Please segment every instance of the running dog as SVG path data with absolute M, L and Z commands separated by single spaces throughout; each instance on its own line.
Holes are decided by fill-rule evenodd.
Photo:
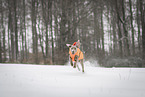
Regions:
M 78 64 L 79 61 L 82 67 L 82 72 L 84 72 L 84 66 L 83 61 L 84 57 L 83 56 L 83 52 L 78 48 L 76 44 L 77 43 L 76 41 L 73 45 L 69 44 L 65 44 L 69 47 L 69 59 L 72 67 L 73 65 L 73 68 L 77 68 L 75 67 L 77 66 L 79 70 L 80 70 L 77 64 Z

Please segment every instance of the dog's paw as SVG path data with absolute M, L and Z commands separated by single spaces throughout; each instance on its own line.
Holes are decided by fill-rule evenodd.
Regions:
M 73 67 L 74 68 L 76 68 L 75 64 Z
M 84 70 L 81 71 L 84 73 Z

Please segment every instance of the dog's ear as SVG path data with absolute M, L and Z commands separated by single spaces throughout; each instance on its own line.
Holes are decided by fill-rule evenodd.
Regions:
M 66 44 L 66 46 L 71 47 L 71 44 Z

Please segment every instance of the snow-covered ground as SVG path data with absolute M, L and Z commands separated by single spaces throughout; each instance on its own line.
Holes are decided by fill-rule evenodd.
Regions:
M 85 73 L 83 73 L 75 69 L 70 66 L 65 66 L 43 65 L 32 65 L 12 64 L 0 64 L 0 97 L 145 97 L 145 68 L 112 68 L 90 67 L 85 67 Z

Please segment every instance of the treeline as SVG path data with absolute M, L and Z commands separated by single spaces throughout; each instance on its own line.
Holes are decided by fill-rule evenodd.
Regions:
M 145 61 L 145 0 L 0 0 L 0 62 L 23 63 L 48 64 L 65 64 L 68 60 L 68 49 L 65 44 L 68 43 L 73 43 L 79 39 L 81 42 L 81 49 L 84 51 L 86 60 L 91 58 L 99 60 L 99 63 L 105 65 L 104 60 L 105 59 L 111 56 L 111 58 L 126 58 L 130 57 L 142 59 L 140 60 Z

